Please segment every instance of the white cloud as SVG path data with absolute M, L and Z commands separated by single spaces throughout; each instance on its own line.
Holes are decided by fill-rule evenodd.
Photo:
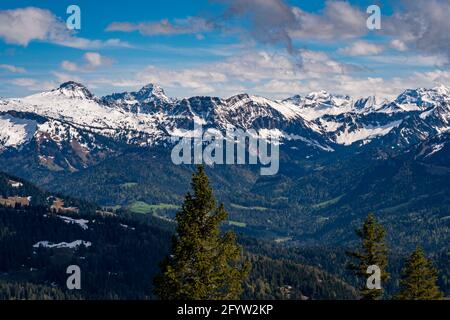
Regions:
M 223 73 L 212 70 L 189 68 L 178 70 L 174 70 L 152 66 L 149 66 L 137 74 L 137 80 L 142 83 L 157 83 L 163 86 L 172 87 L 177 87 L 186 89 L 190 89 L 197 94 L 214 94 L 216 91 L 213 85 L 227 82 L 227 76 Z
M 402 1 L 402 6 L 391 16 L 386 17 L 383 22 L 382 32 L 395 38 L 403 43 L 408 48 L 427 54 L 444 55 L 450 60 L 450 31 L 450 21 L 449 17 L 450 7 L 450 2 L 447 0 L 415 0 L 413 1 Z
M 84 64 L 80 66 L 73 62 L 67 60 L 61 61 L 61 68 L 67 71 L 91 71 L 100 67 L 107 66 L 111 65 L 114 61 L 111 59 L 100 54 L 96 52 L 88 52 L 83 55 Z
M 280 45 L 284 46 L 291 55 L 296 56 L 300 51 L 294 40 L 298 39 L 334 41 L 344 39 L 352 39 L 363 35 L 367 33 L 366 21 L 367 17 L 364 11 L 344 1 L 326 1 L 325 7 L 321 12 L 314 14 L 304 11 L 300 8 L 290 5 L 284 0 L 210 0 L 222 4 L 222 12 L 215 14 L 216 18 L 190 17 L 170 21 L 166 19 L 159 21 L 141 23 L 125 22 L 114 22 L 107 26 L 106 31 L 113 31 L 130 32 L 137 31 L 146 36 L 165 35 L 194 34 L 202 40 L 202 33 L 217 31 L 228 35 L 233 33 L 243 39 L 261 44 Z
M 384 46 L 362 41 L 357 41 L 351 45 L 344 48 L 338 49 L 338 53 L 345 55 L 352 56 L 359 56 L 376 55 L 380 53 L 384 50 Z
M 392 48 L 399 51 L 403 52 L 408 50 L 408 48 L 406 44 L 402 41 L 398 39 L 395 39 L 390 42 L 391 49 Z
M 72 62 L 65 60 L 61 62 L 61 68 L 67 71 L 76 71 L 78 68 L 76 64 Z
M 201 33 L 212 31 L 213 27 L 211 23 L 204 19 L 199 17 L 189 17 L 185 19 L 177 19 L 171 22 L 167 19 L 164 19 L 158 22 L 145 22 L 141 23 L 119 22 L 114 22 L 108 25 L 105 31 L 112 31 L 129 32 L 138 31 L 143 35 L 149 36 L 164 35 L 196 34 L 197 36 L 201 36 Z
M 56 83 L 49 81 L 40 81 L 36 79 L 30 78 L 15 78 L 8 81 L 8 82 L 16 86 L 24 87 L 28 90 L 30 91 L 49 90 L 53 88 L 55 88 Z
M 255 92 L 264 96 L 270 96 L 274 95 L 283 98 L 287 97 L 292 96 L 305 90 L 305 84 L 298 80 L 285 80 L 273 79 L 268 82 L 254 88 Z
M 89 66 L 94 67 L 98 67 L 102 65 L 102 57 L 99 53 L 93 52 L 89 52 L 85 54 L 84 57 L 87 62 Z
M 16 78 L 11 80 L 10 79 L 10 84 L 11 83 L 18 86 L 23 86 L 23 87 L 35 85 L 38 82 L 34 79 L 30 78 Z
M 85 68 L 90 69 L 94 69 L 102 66 L 106 66 L 112 64 L 113 60 L 100 54 L 96 52 L 86 52 L 83 57 L 86 62 Z
M 58 84 L 59 84 L 70 81 L 82 82 L 81 78 L 74 76 L 71 74 L 64 73 L 55 71 L 51 73 L 56 77 L 56 80 Z
M 438 85 L 443 84 L 449 87 L 450 83 L 450 71 L 438 70 L 434 70 L 432 71 L 425 72 L 419 73 L 415 73 L 416 77 L 420 79 L 422 79 L 431 85 Z
M 101 40 L 92 40 L 76 37 L 74 33 L 67 29 L 65 23 L 54 15 L 48 10 L 32 7 L 9 10 L 0 10 L 0 36 L 6 43 L 11 44 L 26 46 L 33 41 L 41 41 L 48 42 L 64 46 L 82 49 L 97 48 L 108 46 L 128 46 L 130 45 L 117 39 L 110 39 L 105 41 Z
M 251 92 L 271 97 L 284 98 L 296 94 L 306 95 L 311 92 L 321 90 L 325 90 L 332 93 L 349 95 L 356 99 L 361 97 L 376 96 L 377 100 L 388 99 L 393 99 L 406 89 L 421 87 L 430 88 L 442 84 L 450 86 L 450 73 L 437 70 L 432 72 L 420 73 L 416 72 L 404 77 L 396 77 L 389 79 L 384 79 L 381 77 L 367 77 L 344 75 L 332 75 L 318 79 L 314 79 L 310 78 L 298 81 L 290 80 L 273 80 L 251 88 Z
M 318 14 L 311 14 L 297 7 L 292 8 L 299 22 L 296 27 L 291 29 L 290 33 L 293 38 L 300 39 L 323 40 L 332 41 L 356 38 L 365 35 L 368 31 L 366 24 L 367 17 L 365 12 L 345 1 L 327 1 L 324 10 Z
M 12 10 L 4 10 L 0 11 L 0 36 L 8 43 L 13 44 L 17 44 L 25 46 L 32 40 L 46 40 L 51 34 L 55 34 L 61 32 L 60 24 L 54 16 L 48 10 L 44 10 L 37 8 L 29 7 L 27 8 Z
M 264 51 L 250 52 L 229 58 L 222 62 L 208 63 L 201 66 L 191 67 L 160 67 L 153 65 L 147 66 L 133 75 L 128 71 L 120 72 L 121 76 L 107 76 L 97 77 L 93 74 L 83 80 L 69 73 L 59 72 L 53 72 L 56 81 L 43 82 L 39 80 L 28 78 L 11 79 L 10 83 L 32 90 L 55 88 L 59 83 L 71 80 L 81 82 L 106 94 L 112 92 L 112 87 L 131 91 L 149 83 L 156 83 L 165 88 L 169 95 L 180 97 L 200 95 L 209 95 L 225 97 L 244 92 L 265 96 L 271 98 L 284 98 L 297 94 L 305 95 L 312 91 L 325 90 L 333 93 L 350 95 L 356 98 L 374 95 L 380 98 L 394 98 L 406 88 L 433 87 L 439 84 L 450 85 L 450 72 L 443 70 L 436 69 L 426 72 L 411 72 L 390 78 L 386 78 L 381 75 L 368 75 L 364 73 L 347 72 L 346 67 L 333 60 L 326 54 L 322 52 L 304 50 L 302 53 L 305 67 L 300 71 L 296 68 L 295 60 L 287 54 L 275 54 Z M 127 78 L 124 74 L 131 74 Z
M 256 93 L 270 97 L 284 97 L 297 93 L 307 82 L 311 88 L 316 85 L 315 91 L 321 88 L 322 80 L 360 70 L 351 65 L 343 64 L 332 59 L 324 52 L 301 50 L 301 55 L 303 62 L 303 69 L 299 69 L 295 58 L 289 55 L 265 51 L 247 51 L 237 55 L 229 57 L 221 62 L 213 62 L 194 67 L 160 67 L 151 65 L 138 72 L 133 78 L 112 78 L 90 79 L 90 83 L 101 87 L 110 86 L 124 88 L 141 86 L 148 83 L 155 83 L 162 86 L 169 92 L 176 92 L 177 96 L 214 95 L 225 97 L 243 92 Z
M 395 68 L 399 69 L 405 66 L 411 67 L 412 66 L 419 67 L 417 66 L 426 67 L 441 67 L 445 66 L 447 62 L 447 57 L 440 55 L 427 55 L 408 53 L 410 54 L 404 53 L 405 54 L 397 55 L 390 54 L 386 55 L 380 55 L 367 57 L 367 61 L 372 61 L 382 63 L 386 66 L 390 65 Z
M 49 41 L 59 45 L 79 49 L 87 49 L 85 50 L 99 49 L 107 47 L 118 47 L 133 48 L 129 43 L 122 41 L 118 39 L 109 39 L 104 41 L 102 40 L 93 40 L 82 38 L 71 36 L 65 36 L 60 38 Z
M 0 64 L 0 69 L 1 69 L 14 73 L 24 73 L 27 71 L 24 68 L 15 66 L 14 65 L 4 64 Z

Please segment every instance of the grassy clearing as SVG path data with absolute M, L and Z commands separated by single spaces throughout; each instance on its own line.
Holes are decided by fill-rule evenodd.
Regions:
M 246 207 L 244 206 L 231 203 L 231 207 L 236 209 L 243 210 L 248 210 L 261 211 L 265 211 L 269 209 L 267 208 L 258 206 L 250 207 Z
M 131 204 L 128 208 L 131 212 L 141 214 L 147 214 L 152 212 L 156 210 L 168 209 L 177 210 L 180 208 L 179 206 L 170 204 L 160 204 L 152 205 L 142 201 L 136 201 Z
M 126 189 L 128 189 L 138 186 L 138 183 L 132 182 L 128 182 L 130 183 L 125 183 L 121 185 L 121 188 Z
M 319 203 L 312 205 L 312 208 L 317 209 L 322 209 L 337 203 L 344 195 L 342 195 L 335 198 Z
M 238 227 L 243 228 L 247 227 L 247 224 L 242 222 L 234 221 L 231 220 L 229 221 L 228 222 L 229 225 Z
M 280 243 L 284 243 L 292 240 L 294 238 L 290 237 L 280 237 L 282 238 L 278 238 L 274 239 L 274 242 L 280 244 Z
M 120 209 L 123 207 L 120 205 L 116 205 L 112 206 L 103 206 L 103 210 L 111 210 L 115 211 Z

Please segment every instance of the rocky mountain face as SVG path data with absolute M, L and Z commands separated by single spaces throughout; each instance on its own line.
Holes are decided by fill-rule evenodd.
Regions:
M 443 86 L 431 89 L 408 89 L 392 101 L 377 102 L 375 97 L 356 99 L 347 96 L 333 95 L 324 91 L 314 92 L 304 96 L 297 95 L 284 100 L 276 101 L 246 94 L 241 94 L 225 99 L 214 97 L 194 97 L 183 99 L 174 99 L 167 97 L 163 89 L 152 83 L 135 92 L 116 93 L 103 97 L 95 97 L 84 85 L 74 82 L 66 82 L 56 89 L 22 98 L 0 100 L 0 152 L 3 156 L 24 153 L 36 157 L 41 166 L 54 170 L 80 170 L 120 152 L 125 148 L 136 147 L 171 146 L 174 137 L 182 137 L 192 130 L 194 121 L 205 127 L 223 131 L 227 128 L 252 129 L 262 136 L 272 135 L 280 138 L 283 145 L 313 153 L 329 153 L 341 148 L 351 150 L 366 148 L 374 148 L 397 153 L 450 130 L 450 89 Z

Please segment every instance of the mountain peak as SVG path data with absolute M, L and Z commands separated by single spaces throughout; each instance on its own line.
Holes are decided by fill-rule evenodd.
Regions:
M 331 96 L 327 91 L 323 90 L 315 92 L 313 92 L 309 93 L 306 97 L 306 98 L 311 100 L 324 99 L 329 99 Z
M 432 89 L 434 91 L 438 93 L 438 94 L 445 95 L 450 95 L 450 88 L 442 84 L 441 84 L 437 86 Z
M 69 81 L 62 83 L 59 88 L 61 89 L 64 88 L 68 88 L 66 89 L 73 88 L 86 88 L 85 86 L 80 83 L 73 81 Z
M 88 99 L 92 99 L 93 98 L 93 94 L 83 85 L 77 82 L 73 81 L 70 81 L 62 83 L 58 89 L 52 90 L 52 92 L 56 92 L 70 98 Z
M 424 108 L 432 107 L 439 103 L 443 102 L 447 100 L 450 93 L 450 89 L 442 85 L 431 89 L 422 88 L 412 89 L 408 89 L 398 96 L 395 101 L 398 104 L 403 105 L 407 104 L 416 105 L 419 107 Z
M 297 94 L 298 95 L 295 95 L 286 99 L 282 100 L 282 102 L 293 103 L 291 104 L 300 105 L 303 101 L 303 97 L 301 95 Z
M 143 113 L 152 112 L 155 108 L 164 107 L 173 104 L 175 100 L 170 99 L 166 96 L 163 88 L 155 84 L 151 83 L 142 87 L 139 91 L 116 93 L 102 97 L 100 100 L 106 105 L 118 107 L 132 112 Z
M 141 88 L 137 93 L 137 94 L 140 98 L 140 100 L 145 100 L 153 98 L 156 98 L 160 100 L 165 102 L 169 101 L 169 99 L 166 95 L 164 89 L 156 84 L 150 83 Z
M 354 106 L 355 109 L 359 110 L 366 109 L 370 109 L 376 106 L 377 102 L 377 100 L 376 96 L 373 95 L 365 98 L 361 98 L 355 101 Z

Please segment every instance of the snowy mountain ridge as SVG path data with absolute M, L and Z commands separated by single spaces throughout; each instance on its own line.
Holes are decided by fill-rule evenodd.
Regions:
M 0 100 L 0 152 L 12 149 L 19 150 L 30 143 L 49 144 L 61 151 L 65 148 L 74 149 L 80 157 L 86 157 L 93 152 L 106 152 L 113 147 L 108 145 L 109 141 L 128 145 L 145 146 L 168 145 L 173 135 L 179 136 L 192 129 L 194 120 L 209 128 L 223 130 L 230 126 L 242 129 L 253 129 L 261 134 L 275 134 L 282 139 L 319 150 L 332 151 L 335 145 L 350 146 L 358 143 L 361 147 L 376 141 L 389 148 L 401 148 L 427 139 L 433 136 L 450 130 L 450 89 L 444 86 L 428 89 L 407 89 L 394 100 L 377 103 L 375 96 L 356 100 L 348 96 L 331 94 L 325 91 L 314 92 L 304 96 L 297 95 L 287 99 L 274 101 L 263 97 L 241 94 L 225 99 L 214 97 L 194 97 L 182 99 L 174 99 L 167 97 L 163 89 L 155 84 L 150 84 L 135 92 L 117 93 L 102 97 L 95 97 L 84 85 L 74 82 L 65 82 L 59 88 L 25 97 Z

